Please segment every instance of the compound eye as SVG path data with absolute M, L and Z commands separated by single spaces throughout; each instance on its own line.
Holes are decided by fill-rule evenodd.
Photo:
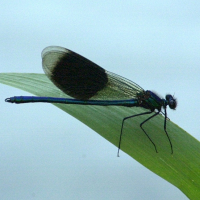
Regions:
M 175 99 L 169 101 L 169 106 L 171 109 L 175 109 L 177 107 L 177 103 Z
M 169 94 L 167 95 L 166 96 L 166 100 L 170 101 L 168 100 L 173 99 L 173 96 Z

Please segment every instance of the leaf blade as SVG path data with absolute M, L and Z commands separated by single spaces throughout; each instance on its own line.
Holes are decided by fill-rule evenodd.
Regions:
M 147 117 L 145 116 L 137 117 L 126 121 L 122 141 L 122 150 L 149 169 L 177 187 L 191 199 L 196 199 L 200 198 L 200 172 L 199 168 L 200 164 L 200 145 L 198 141 L 171 121 L 167 121 L 167 129 L 173 144 L 174 150 L 174 154 L 170 155 L 170 147 L 166 136 L 163 130 L 163 117 L 159 115 L 144 126 L 145 129 L 151 137 L 157 146 L 159 153 L 156 153 L 151 143 L 141 130 L 139 124 Z M 123 117 L 133 115 L 137 113 L 144 112 L 144 109 L 140 108 L 111 107 L 89 106 L 56 104 L 56 106 L 66 112 L 78 119 L 84 123 L 103 137 L 116 146 L 118 146 L 120 130 Z M 44 74 L 8 73 L 0 73 L 0 82 L 26 91 L 38 96 L 42 96 L 63 97 L 68 98 L 68 96 L 61 91 L 55 86 L 49 80 Z

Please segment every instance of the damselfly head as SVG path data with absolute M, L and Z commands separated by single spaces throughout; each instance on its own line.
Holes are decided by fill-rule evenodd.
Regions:
M 175 110 L 177 106 L 177 101 L 172 95 L 168 94 L 167 96 L 166 94 L 166 99 L 170 108 Z

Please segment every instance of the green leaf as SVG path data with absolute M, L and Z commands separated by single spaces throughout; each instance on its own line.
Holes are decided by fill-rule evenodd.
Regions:
M 145 135 L 140 128 L 139 124 L 148 117 L 142 116 L 127 120 L 124 125 L 124 130 L 122 138 L 121 149 L 133 158 L 150 170 L 180 189 L 183 193 L 191 199 L 200 199 L 200 145 L 198 141 L 182 129 L 172 122 L 168 120 L 167 123 L 167 129 L 173 145 L 174 152 L 172 155 L 171 152 L 170 145 L 163 129 L 164 118 L 161 114 L 148 122 L 143 126 L 156 145 L 158 150 L 157 154 L 152 144 Z M 91 128 L 118 148 L 121 124 L 124 117 L 140 113 L 146 111 L 143 109 L 134 107 L 130 108 L 113 106 L 108 107 L 94 106 L 71 105 L 57 104 L 53 104 L 56 106 L 79 120 Z M 69 97 L 61 91 L 43 74 L 13 73 L 0 73 L 0 82 L 26 91 L 38 96 L 65 97 Z

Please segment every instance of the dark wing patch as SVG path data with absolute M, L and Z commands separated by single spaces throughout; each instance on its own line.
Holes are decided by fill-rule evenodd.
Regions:
M 104 69 L 87 59 L 76 53 L 66 49 L 62 48 L 61 51 L 56 50 L 47 51 L 45 56 L 43 53 L 43 57 L 50 57 L 50 54 L 54 54 L 55 60 L 53 65 L 50 69 L 46 70 L 48 67 L 48 63 L 43 63 L 43 67 L 45 72 L 52 82 L 60 89 L 67 94 L 77 99 L 87 100 L 92 97 L 105 87 L 108 81 L 107 75 Z M 56 58 L 55 54 L 58 54 L 58 57 Z

